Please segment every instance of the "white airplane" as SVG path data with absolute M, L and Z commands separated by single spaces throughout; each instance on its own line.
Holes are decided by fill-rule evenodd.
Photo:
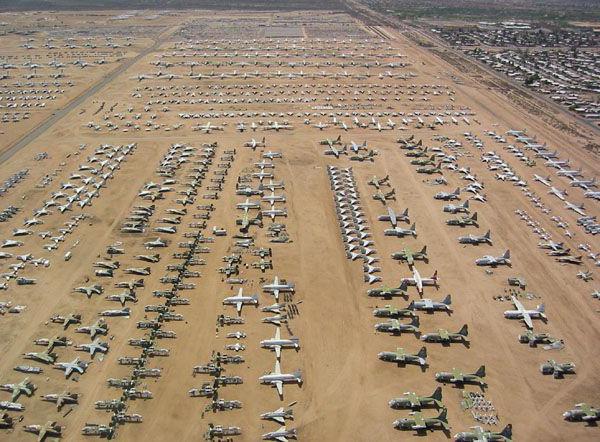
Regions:
M 565 201 L 565 208 L 572 210 L 582 216 L 586 216 L 586 214 L 584 210 L 584 206 L 583 204 L 579 205 L 577 205 L 568 201 Z
M 529 310 L 525 309 L 521 302 L 512 295 L 511 299 L 516 309 L 517 310 L 508 310 L 504 312 L 505 318 L 512 319 L 522 319 L 525 323 L 529 329 L 533 329 L 532 318 L 538 318 L 544 320 L 546 319 L 545 310 L 544 304 L 539 305 L 533 310 Z
M 272 350 L 274 349 L 276 354 L 276 358 L 279 359 L 281 358 L 281 350 L 287 348 L 293 348 L 297 350 L 299 349 L 299 338 L 293 337 L 289 339 L 281 339 L 280 327 L 277 327 L 274 338 L 260 341 L 260 347 L 265 348 Z
M 109 344 L 102 342 L 98 340 L 94 340 L 92 343 L 76 345 L 78 346 L 74 347 L 78 350 L 89 351 L 91 357 L 93 358 L 96 352 L 107 353 L 109 348 Z
M 557 173 L 558 176 L 565 176 L 574 179 L 575 177 L 582 176 L 582 169 L 581 167 L 577 170 L 572 170 L 574 169 L 569 170 L 565 169 L 560 169 Z
M 280 292 L 284 292 L 293 293 L 295 288 L 293 283 L 280 283 L 278 276 L 275 276 L 273 282 L 263 285 L 263 291 L 270 293 L 275 297 L 276 302 L 280 301 L 279 300 L 279 296 Z
M 597 187 L 596 182 L 596 178 L 589 180 L 573 179 L 569 184 L 573 187 L 580 187 L 586 190 Z
M 208 122 L 204 125 L 199 125 L 194 127 L 193 130 L 205 132 L 203 133 L 210 133 L 215 130 L 218 131 L 223 131 L 225 127 L 218 125 L 213 125 L 209 122 Z
M 240 287 L 237 295 L 224 298 L 222 302 L 224 306 L 225 305 L 236 305 L 236 310 L 239 316 L 241 314 L 241 310 L 243 305 L 253 305 L 258 306 L 259 303 L 257 295 L 247 296 L 243 296 L 243 289 L 244 288 Z
M 555 195 L 555 196 L 564 201 L 567 194 L 566 190 L 562 191 L 561 191 L 556 188 L 552 186 L 550 191 L 547 193 L 551 194 Z
M 325 123 L 320 122 L 316 124 L 313 124 L 313 127 L 318 128 L 320 130 L 322 130 L 328 127 L 329 127 L 329 125 Z
M 278 132 L 281 130 L 292 130 L 293 128 L 294 127 L 288 124 L 280 124 L 276 121 L 267 126 L 263 127 L 263 130 L 274 130 Z
M 424 286 L 438 286 L 438 282 L 437 269 L 434 273 L 431 278 L 422 278 L 416 267 L 413 266 L 413 277 L 402 278 L 400 288 L 405 291 L 405 287 L 409 285 L 416 286 L 419 294 L 422 295 Z
M 302 377 L 300 370 L 296 370 L 295 372 L 291 373 L 282 373 L 281 371 L 280 362 L 276 359 L 274 371 L 269 374 L 264 375 L 259 377 L 260 384 L 274 385 L 277 389 L 279 396 L 283 398 L 283 385 L 286 383 L 296 383 L 300 386 L 303 382 Z
M 254 150 L 258 147 L 266 147 L 265 136 L 264 138 L 263 136 L 262 141 L 258 141 L 253 138 L 249 141 L 244 143 L 245 148 L 246 147 L 250 147 L 253 151 Z
M 534 174 L 534 181 L 537 181 L 543 184 L 548 187 L 551 187 L 550 180 L 551 182 L 551 177 L 549 176 L 545 178 L 544 178 L 536 174 Z
M 266 433 L 262 435 L 262 440 L 272 440 L 280 442 L 288 442 L 288 438 L 292 439 L 296 439 L 297 437 L 296 429 L 288 429 L 284 426 L 281 426 L 278 430 Z

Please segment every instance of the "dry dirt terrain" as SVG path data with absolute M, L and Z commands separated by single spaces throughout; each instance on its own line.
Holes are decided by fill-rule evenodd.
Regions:
M 600 162 L 581 146 L 600 140 L 588 127 L 578 138 L 550 126 L 390 27 L 371 27 L 342 13 L 234 13 L 190 11 L 160 15 L 97 13 L 116 42 L 125 42 L 129 28 L 134 46 L 118 56 L 124 59 L 85 76 L 88 71 L 66 68 L 80 86 L 52 105 L 54 111 L 68 110 L 30 142 L 6 157 L 0 168 L 0 181 L 25 168 L 29 175 L 0 197 L 0 211 L 13 204 L 20 212 L 0 224 L 1 240 L 19 240 L 23 245 L 0 250 L 13 255 L 0 261 L 7 282 L 0 301 L 26 307 L 22 312 L 0 315 L 0 383 L 18 383 L 26 377 L 38 387 L 33 395 L 18 397 L 24 411 L 6 411 L 14 420 L 14 429 L 0 429 L 0 440 L 34 440 L 22 427 L 54 421 L 62 427 L 62 440 L 81 440 L 85 424 L 110 424 L 113 413 L 94 408 L 97 401 L 123 398 L 123 390 L 108 386 L 107 379 L 130 378 L 135 367 L 118 364 L 120 356 L 140 357 L 141 349 L 127 342 L 149 335 L 136 324 L 158 317 L 144 307 L 166 302 L 152 292 L 172 289 L 160 279 L 175 274 L 166 267 L 183 263 L 172 255 L 186 251 L 177 245 L 200 233 L 215 240 L 201 245 L 210 249 L 194 256 L 206 264 L 187 268 L 201 274 L 182 281 L 195 287 L 177 292 L 190 304 L 169 307 L 184 320 L 160 322 L 161 329 L 176 332 L 176 339 L 154 339 L 154 347 L 169 349 L 169 356 L 148 358 L 145 368 L 161 368 L 160 377 L 140 379 L 135 388 L 152 392 L 152 399 L 125 399 L 125 415 L 141 415 L 143 422 L 116 424 L 114 436 L 120 440 L 199 440 L 212 424 L 241 429 L 235 440 L 257 440 L 280 425 L 259 415 L 292 404 L 294 420 L 286 420 L 287 429 L 296 428 L 298 440 L 395 440 L 420 434 L 394 429 L 393 422 L 411 414 L 388 407 L 388 401 L 409 391 L 429 396 L 439 384 L 434 373 L 457 368 L 468 374 L 485 364 L 487 387 L 442 385 L 450 430 L 421 433 L 431 440 L 444 440 L 479 423 L 461 405 L 464 392 L 483 392 L 499 422 L 483 427 L 498 431 L 512 423 L 514 441 L 598 440 L 598 427 L 564 421 L 561 414 L 580 402 L 600 406 L 600 300 L 591 298 L 600 277 L 594 262 L 578 245 L 587 244 L 591 252 L 600 253 L 600 242 L 576 223 L 577 215 L 533 176 L 552 176 L 552 186 L 568 190 L 568 201 L 584 204 L 587 215 L 600 215 L 597 204 L 538 159 L 529 167 L 506 148 L 509 143 L 524 148 L 505 132 L 511 129 L 524 131 L 590 178 L 600 176 Z M 470 345 L 424 343 L 410 333 L 397 336 L 375 332 L 373 309 L 388 304 L 401 308 L 420 297 L 413 286 L 402 296 L 387 300 L 367 296 L 367 289 L 398 286 L 413 270 L 390 255 L 407 247 L 414 251 L 426 245 L 429 261 L 414 264 L 424 278 L 438 271 L 439 288 L 425 287 L 423 297 L 438 300 L 452 294 L 452 314 L 419 312 L 421 333 L 468 326 Z M 397 140 L 411 137 L 454 158 L 457 168 L 468 168 L 483 186 L 487 202 L 470 201 L 471 212 L 477 212 L 479 227 L 450 227 L 435 194 L 468 185 L 460 172 L 442 168 L 447 185 L 431 184 L 442 175 L 419 175 Z M 248 231 L 255 246 L 235 247 L 242 212 L 235 207 L 247 197 L 235 194 L 238 180 L 258 171 L 257 164 L 268 151 L 282 152 L 268 171 L 286 187 L 274 191 L 286 199 L 274 206 L 288 212 L 274 221 L 285 225 L 289 243 L 270 243 L 268 217 Z M 364 283 L 362 261 L 347 259 L 326 167 L 351 167 L 375 252 L 382 282 Z M 104 297 L 124 291 L 114 283 L 143 278 L 129 317 L 108 317 L 107 354 L 96 354 L 85 373 L 65 379 L 64 372 L 21 355 L 45 350 L 33 340 L 65 335 L 73 345 L 54 348 L 58 362 L 92 359 L 74 346 L 91 342 L 89 335 L 74 332 L 78 326 L 94 324 L 102 310 L 122 308 Z M 301 370 L 303 385 L 285 384 L 282 400 L 274 389 L 257 380 L 274 369 L 275 353 L 260 347 L 259 341 L 273 337 L 276 327 L 261 320 L 274 314 L 260 310 L 276 302 L 260 288 L 276 276 L 295 283 L 295 294 L 285 298 L 289 319 L 281 327 L 281 337 L 298 336 L 301 348 L 281 350 L 282 372 Z M 545 303 L 548 323 L 534 320 L 535 330 L 564 340 L 564 350 L 545 350 L 517 342 L 525 324 L 502 316 L 512 305 L 508 298 L 507 277 L 523 277 L 527 284 L 520 298 L 527 309 Z M 242 376 L 243 384 L 219 387 L 218 399 L 241 401 L 242 408 L 229 411 L 204 411 L 211 399 L 188 396 L 188 391 L 213 380 L 208 374 L 191 375 L 194 366 L 206 364 L 215 351 L 244 356 L 244 363 L 224 365 L 223 376 Z M 257 294 L 260 305 L 242 307 L 243 325 L 217 326 L 217 315 L 237 316 L 235 308 L 221 303 L 240 288 L 225 281 L 223 257 L 234 253 L 242 254 L 239 272 L 245 294 Z M 524 210 L 537 226 L 584 260 L 580 266 L 559 263 L 536 245 L 542 241 L 516 213 Z M 496 179 L 480 155 L 493 150 L 522 178 L 546 210 L 536 207 L 520 186 Z M 339 137 L 345 145 L 364 142 L 377 152 L 373 161 L 351 161 L 351 155 L 329 156 L 320 141 Z M 400 214 L 407 207 L 418 236 L 401 238 L 383 235 L 390 223 L 377 220 L 390 207 Z M 404 367 L 377 359 L 377 353 L 401 347 L 414 354 L 424 345 L 427 349 L 427 369 L 408 364 Z M 119 156 L 124 157 L 87 206 L 58 211 L 79 186 L 85 186 L 80 202 Z M 178 202 L 199 166 L 206 143 L 218 144 L 190 205 Z M 176 143 L 196 148 L 193 155 L 168 177 L 156 172 Z M 121 227 L 136 207 L 153 205 L 155 209 L 143 233 L 123 233 Z M 72 109 L 68 103 L 128 58 L 140 58 Z M 24 129 L 2 124 L 0 147 L 5 152 L 46 117 L 42 115 Z M 549 359 L 576 364 L 576 372 L 559 379 L 540 374 L 540 365 Z M 18 285 L 10 267 L 27 253 L 49 260 L 49 267 L 32 265 L 30 257 L 14 275 L 35 280 L 35 285 Z M 396 200 L 374 201 L 375 188 L 367 183 L 374 176 L 388 178 Z M 488 269 L 473 264 L 482 255 L 499 255 L 509 249 L 512 265 Z M 174 234 L 156 233 L 169 209 L 186 209 Z M 40 396 L 67 391 L 78 394 L 78 405 L 64 405 L 60 411 Z M 458 235 L 482 234 L 490 230 L 494 245 L 462 246 Z M 71 28 L 82 29 L 91 18 L 63 14 L 61 43 Z M 272 270 L 252 267 L 261 258 L 251 253 L 259 247 L 272 248 Z M 154 201 L 141 198 L 151 181 L 173 189 Z M 96 262 L 113 260 L 120 264 L 113 277 L 96 277 Z M 81 314 L 81 323 L 64 327 L 49 320 L 52 315 Z M 227 170 L 217 199 L 206 199 L 207 187 L 215 184 L 217 170 Z M 111 157 L 97 151 L 101 145 L 136 147 Z M 87 297 L 73 288 L 101 284 L 104 293 Z M 22 57 L 19 37 L 7 36 L 11 44 L 5 55 Z M 31 225 L 31 235 L 12 237 L 33 216 L 44 224 Z M 12 368 L 21 364 L 43 367 L 42 374 L 22 374 Z M 59 231 L 73 216 L 86 214 L 67 234 Z M 124 273 L 130 267 L 151 267 L 147 277 Z M 135 255 L 160 253 L 159 263 L 141 262 Z M 169 246 L 150 250 L 143 244 L 161 237 Z M 52 59 L 42 47 L 48 35 L 33 34 L 39 52 Z M 275 122 L 293 126 L 292 130 L 264 130 Z M 551 218 L 555 215 L 567 223 L 571 238 Z M 264 138 L 266 145 L 251 149 L 243 143 Z M 484 142 L 481 150 L 467 140 L 466 132 Z M 225 344 L 245 344 L 245 351 L 224 350 Z M 107 256 L 109 244 L 124 250 L 124 254 Z M 594 279 L 584 282 L 576 273 L 588 269 Z M 247 335 L 238 341 L 225 336 L 238 330 Z M 208 123 L 224 130 L 192 130 Z M 197 215 L 211 213 L 203 230 Z M 213 226 L 225 228 L 227 236 L 214 236 Z M 0 401 L 10 401 L 10 392 L 0 391 Z M 333 123 L 333 117 L 349 126 L 347 131 Z M 435 409 L 424 409 L 425 417 L 438 416 Z M 38 152 L 48 152 L 48 159 L 34 160 Z M 447 140 L 460 141 L 461 147 L 450 148 Z M 504 137 L 505 144 L 494 139 L 488 131 Z M 474 194 L 462 191 L 460 204 Z M 256 189 L 260 181 L 253 179 L 245 184 Z M 34 216 L 45 205 L 51 213 Z M 567 125 L 573 117 L 557 114 Z M 213 212 L 198 207 L 213 203 Z M 235 130 L 244 121 L 247 130 Z

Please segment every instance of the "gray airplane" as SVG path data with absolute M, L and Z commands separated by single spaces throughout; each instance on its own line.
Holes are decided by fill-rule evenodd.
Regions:
M 48 394 L 41 396 L 41 400 L 44 401 L 56 403 L 57 411 L 60 411 L 63 405 L 76 404 L 78 403 L 78 394 L 65 391 L 65 392 L 58 394 Z
M 411 227 L 407 229 L 402 228 L 397 226 L 392 229 L 385 229 L 383 233 L 387 236 L 394 236 L 398 237 L 411 236 L 415 237 L 417 236 L 416 227 L 416 223 L 413 223 Z
M 263 285 L 263 291 L 270 293 L 275 297 L 276 302 L 280 301 L 279 300 L 279 296 L 280 292 L 293 293 L 295 289 L 293 283 L 289 283 L 286 281 L 280 281 L 278 277 L 275 275 L 273 282 Z
M 286 442 L 290 439 L 297 439 L 296 429 L 288 429 L 287 430 L 285 426 L 281 426 L 278 430 L 271 432 L 266 433 L 262 435 L 262 440 L 272 440 L 280 442 Z
M 9 392 L 12 394 L 11 398 L 11 402 L 15 402 L 21 394 L 25 394 L 26 396 L 31 397 L 34 392 L 37 388 L 36 385 L 30 382 L 28 376 L 24 380 L 19 383 L 10 384 L 12 383 L 4 384 L 0 384 L 0 390 Z
M 107 353 L 109 349 L 109 344 L 95 339 L 92 343 L 82 344 L 76 346 L 75 349 L 82 351 L 89 351 L 92 360 L 96 352 Z
M 474 235 L 470 234 L 465 236 L 458 237 L 458 242 L 462 244 L 468 244 L 477 245 L 485 243 L 492 245 L 491 234 L 490 229 L 483 235 Z
M 461 205 L 457 205 L 449 204 L 444 206 L 443 208 L 443 212 L 452 213 L 450 214 L 465 213 L 469 213 L 469 200 L 467 200 Z
M 563 416 L 565 420 L 573 422 L 586 422 L 590 425 L 595 425 L 596 421 L 600 421 L 600 408 L 593 407 L 585 403 L 576 404 L 574 408 L 563 413 Z
M 300 369 L 292 373 L 282 373 L 281 371 L 280 362 L 276 359 L 274 371 L 268 374 L 258 377 L 261 384 L 271 385 L 276 387 L 280 398 L 283 398 L 283 385 L 286 383 L 296 383 L 299 385 L 301 385 L 303 381 Z
M 396 363 L 400 366 L 404 366 L 407 364 L 415 364 L 419 365 L 423 367 L 427 366 L 427 351 L 426 347 L 422 347 L 417 354 L 412 354 L 408 353 L 402 348 L 397 348 L 394 352 L 386 351 L 378 353 L 378 358 L 383 361 Z
M 285 409 L 282 407 L 272 412 L 267 412 L 260 415 L 261 419 L 266 420 L 272 420 L 279 423 L 284 426 L 286 420 L 294 420 L 293 411 L 290 407 Z
M 451 305 L 451 295 L 447 295 L 442 301 L 433 301 L 430 299 L 426 299 L 414 300 L 409 304 L 408 308 L 412 310 L 420 310 L 425 311 L 429 313 L 436 311 L 443 311 L 452 312 Z
M 404 212 L 400 214 L 396 214 L 392 207 L 387 208 L 388 213 L 383 215 L 378 216 L 378 221 L 389 221 L 394 229 L 399 221 L 403 221 L 409 223 L 410 221 L 408 213 L 408 207 Z
M 439 200 L 447 201 L 456 200 L 460 199 L 460 188 L 456 188 L 456 190 L 455 191 L 451 193 L 447 192 L 438 192 L 438 193 L 434 195 L 434 199 Z
M 499 265 L 506 265 L 510 267 L 511 265 L 510 255 L 510 251 L 506 250 L 504 254 L 500 256 L 496 257 L 490 255 L 486 255 L 481 258 L 477 259 L 475 262 L 477 266 L 488 266 L 495 267 Z
M 108 331 L 108 326 L 104 320 L 101 318 L 93 324 L 89 326 L 83 326 L 76 329 L 75 332 L 80 333 L 85 333 L 90 334 L 90 339 L 94 339 L 96 335 L 100 334 L 101 335 L 106 335 Z
M 79 374 L 83 374 L 86 370 L 91 362 L 82 361 L 78 358 L 76 358 L 70 362 L 60 362 L 54 364 L 54 368 L 64 370 L 65 378 L 69 378 L 70 375 L 75 371 L 79 373 Z
M 89 299 L 94 294 L 100 295 L 103 291 L 103 287 L 101 285 L 95 284 L 96 285 L 86 286 L 82 286 L 74 288 L 74 292 L 82 293 L 86 295 Z
M 281 358 L 281 350 L 287 348 L 292 348 L 296 350 L 296 351 L 300 348 L 299 343 L 299 338 L 293 337 L 289 339 L 282 339 L 281 336 L 280 327 L 277 327 L 274 338 L 260 341 L 260 346 L 271 350 L 275 350 L 276 358 L 279 359 Z

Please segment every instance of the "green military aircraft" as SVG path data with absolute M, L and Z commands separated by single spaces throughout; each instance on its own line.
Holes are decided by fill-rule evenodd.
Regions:
M 405 392 L 401 397 L 393 399 L 389 401 L 389 406 L 394 409 L 421 409 L 427 407 L 434 407 L 438 409 L 445 408 L 442 402 L 442 388 L 438 386 L 431 396 L 420 396 L 413 392 Z
M 424 246 L 420 252 L 412 252 L 409 247 L 404 248 L 401 252 L 396 252 L 391 255 L 392 258 L 398 260 L 402 261 L 406 261 L 409 266 L 411 266 L 414 264 L 414 260 L 422 260 L 428 262 L 427 250 L 427 246 Z

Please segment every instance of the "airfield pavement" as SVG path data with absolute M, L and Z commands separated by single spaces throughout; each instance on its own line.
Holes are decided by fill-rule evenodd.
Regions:
M 109 424 L 111 414 L 94 408 L 94 401 L 119 398 L 121 391 L 107 386 L 106 379 L 127 377 L 132 367 L 118 365 L 117 357 L 140 355 L 126 340 L 144 336 L 135 323 L 153 316 L 143 306 L 163 302 L 151 292 L 168 288 L 159 281 L 177 251 L 198 204 L 215 204 L 204 234 L 211 237 L 213 225 L 227 228 L 227 236 L 215 237 L 208 254 L 196 255 L 207 263 L 195 268 L 202 277 L 185 279 L 197 288 L 179 292 L 192 303 L 174 308 L 185 320 L 164 323 L 163 328 L 177 332 L 177 338 L 157 340 L 157 347 L 168 348 L 171 356 L 150 358 L 147 366 L 162 368 L 160 378 L 143 380 L 138 387 L 152 391 L 152 400 L 128 400 L 126 413 L 143 415 L 143 422 L 119 425 L 115 436 L 120 440 L 198 440 L 210 424 L 240 427 L 243 433 L 234 440 L 256 440 L 279 424 L 259 419 L 260 414 L 293 403 L 294 419 L 285 425 L 298 430 L 298 440 L 393 440 L 410 435 L 392 428 L 393 420 L 409 416 L 409 410 L 391 410 L 387 401 L 408 391 L 429 395 L 438 387 L 433 374 L 456 367 L 469 372 L 486 365 L 485 397 L 493 403 L 499 419 L 495 432 L 512 423 L 514 440 L 597 440 L 598 428 L 563 421 L 562 413 L 578 402 L 600 405 L 600 300 L 591 297 L 600 275 L 588 257 L 581 266 L 561 265 L 536 246 L 540 240 L 514 212 L 522 208 L 558 241 L 565 241 L 577 256 L 577 244 L 588 243 L 592 251 L 600 252 L 600 241 L 576 225 L 577 216 L 532 176 L 552 174 L 554 186 L 568 189 L 571 202 L 584 203 L 587 215 L 600 215 L 597 203 L 543 165 L 543 159 L 530 168 L 485 133 L 492 130 L 514 144 L 508 129 L 525 130 L 589 177 L 600 177 L 600 162 L 582 144 L 600 139 L 590 128 L 580 127 L 586 139 L 559 131 L 416 44 L 395 29 L 366 27 L 358 20 L 339 14 L 352 24 L 326 38 L 328 18 L 305 13 L 242 13 L 232 16 L 220 12 L 194 11 L 166 15 L 160 44 L 5 159 L 0 168 L 0 181 L 22 169 L 30 169 L 27 178 L 0 197 L 0 211 L 11 204 L 22 208 L 16 216 L 0 224 L 1 240 L 7 239 L 75 171 L 101 145 L 138 144 L 89 206 L 46 216 L 21 246 L 0 251 L 49 258 L 49 268 L 25 267 L 18 275 L 36 279 L 36 284 L 19 286 L 11 279 L 0 300 L 28 306 L 22 313 L 0 315 L 0 383 L 20 382 L 26 375 L 12 370 L 19 363 L 42 366 L 44 373 L 28 375 L 38 388 L 33 396 L 19 398 L 26 411 L 8 413 L 16 419 L 15 430 L 0 430 L 0 440 L 33 440 L 20 426 L 55 421 L 63 427 L 63 440 L 82 440 L 81 430 L 86 423 Z M 468 323 L 470 346 L 424 344 L 412 335 L 393 336 L 375 332 L 372 309 L 389 304 L 402 308 L 419 295 L 410 287 L 407 296 L 386 300 L 367 297 L 364 278 L 360 262 L 346 259 L 326 166 L 352 167 L 381 268 L 382 285 L 395 286 L 411 273 L 407 265 L 390 259 L 392 252 L 428 245 L 429 263 L 415 263 L 423 277 L 438 271 L 440 288 L 425 287 L 424 297 L 438 300 L 451 293 L 453 313 L 420 314 L 422 331 L 455 330 Z M 235 195 L 236 182 L 269 150 L 282 152 L 283 158 L 273 160 L 275 180 L 283 180 L 287 217 L 275 220 L 285 224 L 291 243 L 271 244 L 265 234 L 271 221 L 265 217 L 263 228 L 249 227 L 257 246 L 272 248 L 273 269 L 262 272 L 247 265 L 259 259 L 244 251 L 239 277 L 246 279 L 244 294 L 259 294 L 260 307 L 243 306 L 244 325 L 216 328 L 217 314 L 236 316 L 234 307 L 222 305 L 222 299 L 239 289 L 224 282 L 222 257 L 233 252 L 233 235 L 237 233 L 235 204 L 246 198 Z M 108 318 L 110 351 L 100 359 L 97 354 L 85 373 L 70 380 L 53 367 L 22 359 L 22 353 L 44 349 L 33 344 L 35 338 L 64 335 L 78 345 L 90 337 L 48 322 L 53 314 L 80 313 L 83 325 L 94 323 L 100 310 L 121 307 L 103 296 L 118 292 L 113 283 L 138 277 L 121 273 L 124 267 L 152 267 L 129 318 Z M 121 234 L 120 227 L 134 206 L 153 204 L 137 196 L 146 182 L 162 180 L 155 172 L 161 159 L 174 142 L 197 147 L 217 141 L 216 157 L 175 235 L 153 233 L 168 207 L 175 207 L 175 191 L 153 202 L 157 208 L 144 234 Z M 214 42 L 238 53 L 222 61 L 348 62 L 364 52 L 367 61 L 409 63 L 401 68 L 370 67 L 371 78 L 239 78 L 189 80 L 189 66 L 160 67 L 149 64 L 159 59 L 175 62 L 206 61 L 197 56 Z M 424 182 L 436 177 L 417 174 L 395 139 L 413 136 L 431 148 L 445 143 L 432 137 L 443 136 L 462 142 L 458 166 L 469 168 L 485 186 L 486 203 L 471 201 L 471 210 L 478 213 L 480 228 L 458 228 L 444 225 L 449 216 L 432 196 L 440 190 L 450 191 L 467 184 L 456 171 L 444 170 L 448 185 L 438 187 Z M 259 384 L 258 377 L 274 369 L 275 353 L 259 348 L 259 341 L 274 336 L 275 326 L 261 322 L 261 308 L 274 302 L 260 287 L 276 275 L 296 284 L 293 302 L 298 310 L 281 334 L 300 337 L 300 351 L 282 350 L 281 365 L 284 372 L 302 369 L 303 386 L 285 385 L 282 401 L 273 388 Z M 226 365 L 224 375 L 241 375 L 244 384 L 221 387 L 218 398 L 242 401 L 243 407 L 234 411 L 202 412 L 209 399 L 188 397 L 188 390 L 210 380 L 209 375 L 192 375 L 192 366 L 208 363 L 213 351 L 235 341 L 224 336 L 239 329 L 246 333 L 243 365 Z M 277 98 L 305 83 L 324 85 L 305 88 L 307 98 L 316 90 L 326 90 L 313 102 L 146 104 L 152 100 L 192 98 L 168 88 L 184 84 L 209 93 L 208 85 L 274 85 L 259 98 Z M 548 317 L 547 325 L 535 320 L 535 328 L 565 340 L 565 349 L 547 351 L 518 343 L 525 326 L 502 316 L 513 304 L 492 297 L 507 294 L 507 277 L 522 276 L 534 298 L 521 300 L 528 308 L 544 302 Z M 389 175 L 397 199 L 386 203 L 398 212 L 408 207 L 411 223 L 416 222 L 418 237 L 400 239 L 382 234 L 389 224 L 376 220 L 388 208 L 370 197 L 376 190 L 366 183 L 371 177 Z M 388 116 L 398 124 L 393 130 L 313 128 L 320 121 L 331 125 L 330 112 L 353 127 L 345 112 L 420 112 L 432 128 L 401 124 L 402 116 Z M 196 57 L 191 42 L 180 35 L 197 17 L 218 27 L 221 21 L 245 17 L 249 29 L 268 29 L 254 41 L 234 32 L 198 37 Z M 492 149 L 502 156 L 551 211 L 548 215 L 533 206 L 520 187 L 496 179 L 479 157 Z M 366 73 L 362 66 L 288 67 L 272 66 L 196 66 L 193 73 L 262 71 Z M 366 142 L 378 152 L 371 163 L 324 155 L 320 140 L 339 136 L 346 142 Z M 442 387 L 452 435 L 478 424 L 469 412 L 461 409 L 462 388 Z M 406 93 L 414 83 L 416 93 L 380 100 L 381 93 L 338 102 L 348 83 L 396 84 Z M 428 348 L 428 369 L 408 364 L 405 368 L 378 360 L 377 353 L 401 348 L 416 353 L 423 344 Z M 55 251 L 43 250 L 39 231 L 57 231 L 71 215 L 89 214 Z M 237 150 L 217 201 L 201 198 L 225 150 Z M 121 263 L 113 278 L 95 278 L 93 262 L 107 259 L 106 246 L 121 241 L 126 254 L 112 257 Z M 575 362 L 577 373 L 558 380 L 540 373 L 538 365 L 550 359 Z M 236 131 L 237 122 L 285 120 L 295 127 L 290 131 Z M 181 119 L 178 114 L 251 110 L 277 114 L 252 117 Z M 510 248 L 512 268 L 499 267 L 488 273 L 473 262 L 484 254 L 498 255 Z M 115 68 L 115 64 L 86 79 L 76 71 L 79 89 L 51 110 L 57 112 Z M 79 404 L 57 411 L 54 404 L 40 401 L 39 395 L 66 391 L 80 394 Z M 45 118 L 41 117 L 18 133 L 5 124 L 0 139 L 0 155 Z M 494 245 L 461 246 L 456 237 L 490 230 Z M 72 288 L 97 283 L 104 285 L 104 294 L 89 299 Z M 439 126 L 426 112 L 467 112 L 453 125 L 447 115 Z M 69 347 L 56 349 L 59 361 L 90 357 Z M 152 39 L 135 34 L 131 57 L 153 45 Z M 163 69 L 179 76 L 173 79 L 153 78 L 139 81 L 133 77 Z M 142 244 L 159 236 L 170 241 L 170 247 L 147 251 Z M 283 53 L 292 44 L 313 46 L 306 58 Z M 288 15 L 305 39 L 283 36 Z M 161 261 L 150 265 L 133 259 L 136 254 L 160 253 Z M 225 129 L 205 133 L 190 128 L 208 121 Z M 570 239 L 549 218 L 554 214 L 569 223 Z M 248 149 L 242 143 L 265 136 L 266 148 Z M 405 79 L 376 77 L 387 70 L 416 76 Z M 467 131 L 484 141 L 480 151 L 464 138 Z M 595 279 L 587 283 L 575 276 L 580 269 L 590 270 Z M 174 177 L 183 183 L 191 165 L 186 162 Z M 138 112 L 140 130 L 122 128 Z M 263 58 L 264 48 L 280 45 L 275 58 Z M 165 86 L 164 96 L 152 96 L 147 86 Z M 278 115 L 287 112 L 325 112 L 318 116 Z M 443 432 L 427 432 L 430 440 L 447 440 Z M 44 188 L 35 187 L 49 173 L 53 180 Z M 144 18 L 136 16 L 122 20 L 121 28 Z M 109 119 L 120 127 L 110 132 L 104 125 Z M 50 158 L 36 162 L 35 154 L 46 151 Z M 160 127 L 145 132 L 148 119 Z M 171 56 L 179 48 L 190 57 Z M 0 400 L 10 400 L 10 393 L 0 391 Z M 3 259 L 2 272 L 15 260 Z M 241 53 L 259 53 L 255 58 L 242 58 Z M 464 386 L 465 391 L 482 391 L 478 386 Z M 570 115 L 556 117 L 577 125 Z M 90 121 L 102 127 L 96 131 L 86 125 Z M 436 410 L 423 410 L 426 416 L 437 416 Z M 34 34 L 37 45 L 46 37 Z M 368 124 L 371 116 L 357 116 Z M 93 115 L 103 101 L 105 109 Z M 315 28 L 321 40 L 310 33 Z M 62 259 L 71 250 L 71 260 Z

